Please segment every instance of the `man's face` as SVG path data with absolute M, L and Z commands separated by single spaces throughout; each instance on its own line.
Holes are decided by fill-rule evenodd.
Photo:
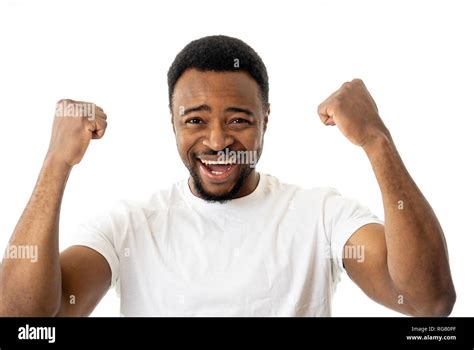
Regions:
M 183 162 L 190 172 L 192 191 L 203 199 L 222 202 L 248 194 L 253 190 L 251 178 L 257 178 L 254 167 L 261 153 L 269 110 L 263 108 L 258 85 L 254 79 L 245 72 L 217 72 L 189 69 L 182 74 L 175 87 L 172 108 L 172 120 L 179 154 Z M 224 153 L 232 157 L 223 157 Z

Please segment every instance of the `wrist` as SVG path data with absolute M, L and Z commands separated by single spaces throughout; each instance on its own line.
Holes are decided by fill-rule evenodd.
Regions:
M 72 168 L 73 167 L 66 162 L 62 159 L 62 158 L 55 154 L 48 152 L 44 160 L 43 165 L 43 169 L 46 170 L 51 170 L 55 173 L 68 175 L 70 172 Z
M 393 141 L 390 134 L 388 130 L 377 133 L 373 135 L 364 142 L 361 146 L 368 156 L 373 154 L 393 147 Z

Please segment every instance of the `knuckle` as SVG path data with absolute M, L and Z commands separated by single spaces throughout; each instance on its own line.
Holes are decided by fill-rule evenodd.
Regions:
M 351 88 L 352 87 L 352 83 L 350 82 L 346 82 L 342 84 L 342 90 L 346 90 Z
M 65 99 L 61 99 L 57 101 L 58 105 L 60 103 L 65 103 L 67 104 L 75 102 L 71 99 L 63 98 Z

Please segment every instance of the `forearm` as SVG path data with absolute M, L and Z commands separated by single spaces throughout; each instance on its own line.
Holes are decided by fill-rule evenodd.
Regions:
M 364 147 L 374 171 L 382 194 L 385 217 L 385 232 L 387 248 L 387 265 L 394 286 L 413 307 L 423 312 L 425 306 L 443 304 L 446 300 L 455 299 L 455 294 L 450 273 L 447 250 L 442 229 L 431 207 L 410 176 L 401 159 L 391 138 L 388 134 L 378 138 Z
M 70 170 L 70 166 L 47 157 L 44 163 L 34 190 L 30 199 L 16 227 L 8 245 L 6 257 L 0 268 L 0 314 L 16 316 L 20 315 L 45 316 L 53 316 L 59 307 L 61 298 L 61 274 L 59 260 L 59 254 L 58 237 L 60 208 L 64 190 Z M 34 257 L 9 256 L 8 251 L 17 251 L 21 248 L 38 254 Z

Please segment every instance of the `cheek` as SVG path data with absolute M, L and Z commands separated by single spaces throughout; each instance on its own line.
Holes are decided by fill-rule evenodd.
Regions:
M 188 158 L 187 160 L 189 148 L 191 147 L 192 143 L 190 139 L 186 134 L 178 130 L 177 128 L 175 136 L 177 148 L 180 156 L 183 161 L 183 162 L 188 163 Z
M 194 138 L 189 131 L 183 130 L 184 129 L 178 127 L 176 130 L 175 136 L 177 145 L 181 149 L 185 149 L 189 147 L 193 142 Z
M 193 157 L 192 152 L 197 150 L 200 148 L 196 145 L 202 144 L 201 140 L 202 134 L 198 132 L 191 130 L 183 130 L 178 127 L 176 130 L 175 136 L 178 152 L 182 161 L 188 168 L 195 165 L 195 159 L 190 159 Z
M 251 150 L 256 150 L 261 147 L 263 138 L 263 130 L 257 129 L 255 129 L 251 131 L 250 130 L 248 134 L 244 135 L 240 138 L 239 139 L 246 149 Z

